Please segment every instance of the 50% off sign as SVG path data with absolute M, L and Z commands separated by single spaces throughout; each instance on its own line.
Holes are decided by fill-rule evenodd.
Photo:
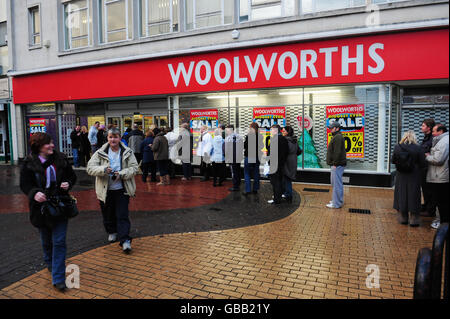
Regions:
M 347 154 L 347 158 L 364 158 L 364 132 L 358 131 L 354 132 L 342 132 L 342 134 L 345 140 L 345 147 Z

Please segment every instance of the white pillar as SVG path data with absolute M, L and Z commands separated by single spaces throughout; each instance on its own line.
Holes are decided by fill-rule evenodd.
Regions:
M 379 104 L 378 113 L 378 138 L 377 161 L 377 172 L 386 172 L 385 163 L 385 156 L 387 152 L 386 145 L 386 136 L 387 132 L 386 127 L 386 110 L 387 104 L 386 106 L 387 101 L 386 96 L 389 88 L 385 85 L 379 85 L 379 96 L 378 100 Z
M 179 134 L 179 96 L 174 96 L 173 99 L 173 128 L 175 133 L 178 134 Z

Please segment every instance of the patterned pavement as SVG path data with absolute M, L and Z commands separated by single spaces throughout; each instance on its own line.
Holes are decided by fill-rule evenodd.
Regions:
M 413 228 L 398 224 L 395 212 L 392 208 L 393 191 L 389 189 L 380 189 L 345 187 L 345 207 L 333 211 L 324 207 L 330 199 L 330 193 L 305 191 L 305 187 L 328 190 L 329 186 L 295 184 L 294 189 L 302 198 L 292 205 L 284 204 L 280 211 L 264 203 L 270 196 L 270 185 L 264 185 L 266 191 L 256 200 L 239 195 L 239 201 L 236 193 L 217 195 L 212 206 L 202 203 L 200 207 L 215 207 L 217 214 L 223 214 L 231 205 L 235 216 L 244 215 L 256 219 L 260 211 L 271 216 L 252 224 L 247 221 L 219 229 L 208 227 L 191 232 L 166 232 L 162 235 L 139 236 L 133 240 L 133 251 L 130 255 L 123 254 L 117 244 L 102 244 L 95 248 L 71 256 L 66 263 L 78 266 L 80 271 L 80 287 L 70 289 L 63 294 L 52 288 L 50 274 L 44 269 L 18 280 L 0 290 L 0 298 L 78 298 L 144 298 L 148 299 L 261 298 L 273 299 L 280 298 L 305 299 L 390 298 L 403 299 L 412 298 L 415 264 L 419 248 L 431 247 L 435 231 L 429 227 L 431 219 L 424 219 L 421 227 Z M 180 192 L 167 186 L 159 197 L 169 197 L 168 203 L 176 201 L 188 206 L 190 201 L 183 196 L 195 198 L 199 194 L 192 186 L 178 185 Z M 371 214 L 349 213 L 348 208 L 371 209 Z M 374 268 L 379 272 L 379 287 L 373 285 Z M 206 188 L 199 182 L 203 194 Z M 0 216 L 9 214 L 3 210 Z M 214 222 L 217 227 L 217 216 Z

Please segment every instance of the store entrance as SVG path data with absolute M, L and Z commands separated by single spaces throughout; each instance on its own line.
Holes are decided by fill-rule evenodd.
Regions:
M 122 119 L 123 123 L 123 132 L 128 128 L 132 128 L 133 124 L 137 124 L 140 130 L 144 132 L 155 127 L 164 128 L 168 126 L 168 117 L 165 115 L 160 115 L 138 114 L 132 115 L 123 115 Z

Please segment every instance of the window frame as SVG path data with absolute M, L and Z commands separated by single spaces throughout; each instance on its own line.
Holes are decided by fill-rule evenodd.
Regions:
M 64 50 L 67 51 L 86 48 L 92 46 L 91 38 L 92 34 L 92 24 L 89 20 L 91 16 L 91 0 L 86 0 L 86 7 L 79 9 L 73 10 L 69 7 L 68 10 L 68 14 L 66 18 L 66 6 L 69 6 L 73 5 L 73 1 L 70 1 L 63 3 L 62 9 L 64 37 Z M 67 27 L 67 19 L 69 19 L 69 16 L 75 12 L 80 12 L 86 10 L 88 19 L 87 34 L 82 36 L 72 37 L 72 28 Z M 87 38 L 87 46 L 72 47 L 72 40 L 78 40 Z
M 129 19 L 130 15 L 129 8 L 131 2 L 131 30 L 134 34 L 134 29 L 133 8 L 133 1 L 131 0 L 98 0 L 98 27 L 100 32 L 99 37 L 99 45 L 105 45 L 122 42 L 133 40 L 133 35 L 130 36 L 130 23 Z M 122 2 L 123 1 L 125 4 L 125 28 L 108 31 L 108 22 L 107 24 L 108 16 L 108 10 L 107 8 L 110 4 Z M 124 39 L 113 41 L 108 41 L 108 34 L 113 33 L 123 32 L 124 30 L 126 34 L 126 38 Z M 103 13 L 105 18 L 103 20 Z
M 201 30 L 204 29 L 220 26 L 229 25 L 233 25 L 234 21 L 230 23 L 225 24 L 225 1 L 227 0 L 220 0 L 221 2 L 221 8 L 220 12 L 221 18 L 221 23 L 217 25 L 212 26 L 198 27 L 196 21 L 198 17 L 203 18 L 205 17 L 216 16 L 218 11 L 213 12 L 205 14 L 197 15 L 196 12 L 196 1 L 198 0 L 191 0 L 192 2 L 192 23 L 193 27 L 190 29 L 187 28 L 187 9 L 188 7 L 186 2 L 190 0 L 186 0 L 185 3 L 185 31 Z M 235 3 L 233 0 L 232 4 L 233 8 L 233 20 L 235 19 L 234 14 L 234 9 Z
M 33 4 L 28 6 L 28 17 L 29 39 L 29 43 L 28 45 L 30 49 L 33 48 L 38 48 L 42 47 L 42 25 L 41 20 L 42 22 L 41 11 L 41 4 L 39 3 L 37 4 Z M 36 12 L 37 10 L 37 14 L 39 17 L 39 32 L 35 33 L 35 17 L 34 12 Z M 39 42 L 35 42 L 35 38 L 39 35 Z
M 142 38 L 146 38 L 175 33 L 180 32 L 180 28 L 181 4 L 181 0 L 179 0 L 178 5 L 178 30 L 174 32 L 174 15 L 173 0 L 169 0 L 170 8 L 170 16 L 168 20 L 166 20 L 154 23 L 149 23 L 149 1 L 153 0 L 144 0 L 144 7 L 140 6 L 142 2 L 139 3 L 140 10 L 139 15 L 140 15 L 139 26 L 140 29 L 142 28 L 142 23 L 145 27 L 145 30 L 140 30 L 139 37 Z M 156 26 L 160 25 L 169 23 L 170 28 L 169 32 L 162 33 L 151 35 L 149 33 L 149 28 L 152 26 Z M 141 19 L 145 19 L 143 23 Z

